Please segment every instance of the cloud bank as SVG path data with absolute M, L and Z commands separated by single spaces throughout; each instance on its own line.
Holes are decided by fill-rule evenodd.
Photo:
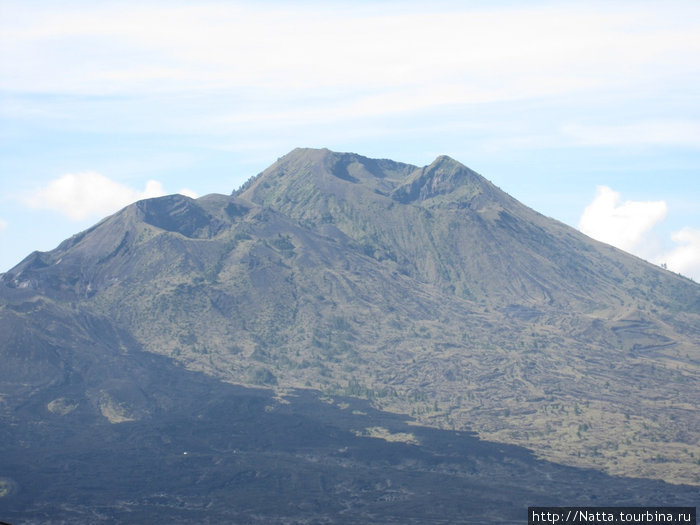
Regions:
M 679 245 L 664 257 L 665 261 L 659 261 L 665 263 L 669 269 L 690 277 L 697 281 L 700 281 L 700 229 L 695 229 L 687 227 L 673 233 L 672 240 Z
M 616 1 L 595 6 L 534 3 L 507 9 L 480 4 L 466 6 L 454 1 L 431 6 L 409 1 L 400 11 L 388 4 L 365 5 L 311 2 L 290 8 L 283 3 L 221 2 L 184 3 L 127 1 L 123 4 L 96 3 L 58 8 L 19 3 L 7 7 L 0 23 L 0 45 L 9 59 L 0 58 L 0 89 L 10 93 L 68 94 L 78 96 L 128 95 L 145 97 L 186 95 L 216 97 L 228 92 L 230 100 L 242 101 L 219 117 L 243 121 L 317 119 L 329 120 L 420 111 L 441 106 L 521 100 L 604 91 L 620 98 L 639 91 L 639 86 L 669 92 L 654 81 L 661 75 L 690 85 L 697 80 L 687 67 L 700 53 L 699 24 L 692 4 L 685 4 L 686 15 L 651 4 L 635 11 Z M 634 129 L 601 129 L 573 124 L 563 131 L 577 142 L 628 140 L 698 144 L 698 123 L 690 119 L 679 132 L 672 121 L 635 123 Z
M 662 248 L 662 242 L 652 233 L 653 227 L 665 219 L 668 213 L 668 207 L 665 201 L 622 201 L 619 193 L 606 186 L 599 186 L 592 202 L 585 208 L 578 225 L 580 231 L 591 237 L 658 264 L 665 264 L 669 270 L 683 274 L 696 280 L 700 280 L 700 230 L 686 227 L 671 234 L 671 240 L 676 246 L 669 251 Z
M 595 239 L 612 245 L 633 253 L 638 249 L 653 226 L 667 217 L 667 204 L 663 201 L 653 201 L 639 202 L 629 201 L 621 202 L 621 198 L 619 193 L 606 186 L 598 186 L 595 198 L 585 209 L 578 224 L 579 230 Z
M 27 197 L 26 202 L 29 206 L 35 209 L 46 209 L 56 211 L 75 221 L 83 220 L 90 217 L 103 216 L 110 214 L 137 200 L 165 195 L 163 187 L 160 182 L 153 180 L 148 181 L 143 191 L 136 190 L 112 180 L 96 172 L 89 171 L 75 174 L 66 174 L 52 181 L 46 186 Z

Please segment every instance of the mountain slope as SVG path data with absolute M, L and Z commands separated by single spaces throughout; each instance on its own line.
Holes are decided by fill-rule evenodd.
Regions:
M 46 253 L 34 253 L 2 277 L 0 322 L 15 328 L 6 332 L 2 350 L 35 389 L 47 388 L 61 367 L 51 353 L 75 337 L 91 338 L 110 348 L 138 348 L 173 358 L 188 367 L 230 382 L 286 389 L 303 387 L 369 398 L 376 407 L 412 415 L 425 425 L 476 430 L 483 437 L 523 445 L 548 459 L 627 475 L 698 484 L 699 435 L 700 286 L 583 235 L 522 205 L 479 175 L 450 158 L 441 156 L 426 168 L 322 150 L 297 149 L 228 196 L 212 195 L 195 200 L 177 195 L 137 202 Z M 112 420 L 140 419 L 150 409 L 117 389 L 111 394 Z M 59 311 L 73 328 L 47 342 L 43 329 L 45 309 Z M 87 330 L 79 319 L 101 319 L 110 338 Z M 32 380 L 21 359 L 41 362 L 45 368 Z M 24 399 L 32 391 L 7 387 L 5 395 Z
M 11 419 L 3 416 L 0 453 L 0 516 L 11 523 L 229 523 L 287 524 L 292 523 L 489 523 L 515 523 L 523 521 L 528 505 L 593 505 L 601 502 L 630 506 L 662 501 L 667 505 L 687 506 L 695 503 L 698 489 L 655 481 L 614 477 L 586 469 L 566 467 L 538 459 L 520 447 L 480 441 L 469 433 L 418 427 L 396 415 L 379 412 L 360 399 L 336 398 L 334 403 L 312 391 L 291 391 L 282 398 L 266 390 L 237 387 L 176 366 L 171 360 L 133 349 L 120 358 L 104 347 L 95 349 L 88 361 L 109 363 L 122 381 L 122 393 L 109 388 L 111 404 L 95 408 L 80 392 L 80 387 L 105 379 L 105 370 L 72 372 L 68 381 L 40 390 L 21 406 L 13 407 Z M 114 401 L 123 393 L 136 391 L 141 413 L 118 419 L 113 416 L 128 403 Z M 77 348 L 76 356 L 66 347 L 61 358 L 85 360 L 84 348 Z M 70 390 L 71 398 L 54 398 Z
M 697 293 L 689 290 L 686 282 L 608 246 L 596 242 L 567 226 L 544 217 L 523 205 L 468 168 L 445 156 L 438 157 L 431 165 L 419 168 L 389 161 L 378 161 L 352 154 L 339 154 L 325 150 L 300 150 L 290 153 L 235 193 L 239 197 L 278 211 L 313 228 L 331 224 L 353 239 L 366 254 L 380 260 L 391 259 L 399 271 L 452 292 L 460 285 L 457 295 L 493 303 L 525 303 L 596 308 L 603 299 L 606 305 L 617 307 L 626 299 L 642 298 L 657 286 L 665 288 L 659 296 L 672 301 L 672 307 L 700 312 Z

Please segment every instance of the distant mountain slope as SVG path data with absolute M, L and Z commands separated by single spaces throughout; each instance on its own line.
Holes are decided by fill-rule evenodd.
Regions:
M 700 312 L 697 291 L 689 291 L 687 282 L 640 261 L 633 262 L 629 255 L 594 241 L 573 229 L 543 216 L 524 206 L 476 173 L 446 156 L 439 157 L 429 166 L 419 168 L 389 161 L 378 161 L 351 154 L 339 154 L 324 150 L 294 150 L 235 193 L 239 197 L 278 211 L 314 229 L 329 223 L 353 239 L 367 254 L 381 260 L 390 259 L 401 272 L 467 298 L 491 303 L 544 304 L 570 305 L 580 307 L 618 306 L 626 299 L 642 298 L 660 286 L 660 292 L 678 308 Z
M 700 428 L 700 285 L 603 244 L 529 209 L 468 168 L 443 155 L 424 168 L 327 150 L 297 149 L 288 154 L 230 196 L 210 195 L 194 200 L 178 195 L 137 202 L 46 253 L 34 253 L 3 276 L 0 291 L 1 352 L 21 380 L 2 383 L 7 400 L 22 400 L 67 374 L 60 349 L 78 338 L 109 348 L 143 348 L 229 382 L 282 389 L 298 387 L 369 398 L 377 407 L 412 415 L 426 425 L 475 430 L 483 437 L 526 446 L 546 458 L 568 464 L 595 467 L 611 473 L 699 484 Z M 147 409 L 126 390 L 102 388 L 112 401 L 91 400 L 98 408 L 107 402 L 112 420 L 139 420 Z M 70 328 L 54 333 L 46 329 L 63 323 Z

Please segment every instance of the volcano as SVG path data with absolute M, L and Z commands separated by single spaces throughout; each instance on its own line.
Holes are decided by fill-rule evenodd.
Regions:
M 280 523 L 327 518 L 335 522 L 463 522 L 521 520 L 529 504 L 696 505 L 700 451 L 700 285 L 591 238 L 522 204 L 472 170 L 445 155 L 424 167 L 321 149 L 295 149 L 229 195 L 209 195 L 196 199 L 173 195 L 136 202 L 46 252 L 34 252 L 0 278 L 0 412 L 4 445 L 0 451 L 0 519 L 139 520 L 178 519 Z

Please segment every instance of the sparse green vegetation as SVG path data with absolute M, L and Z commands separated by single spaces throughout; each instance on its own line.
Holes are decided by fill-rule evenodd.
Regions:
M 528 209 L 461 164 L 445 157 L 424 168 L 325 151 L 299 150 L 249 182 L 236 195 L 187 200 L 169 197 L 129 207 L 51 253 L 31 258 L 3 276 L 3 303 L 19 310 L 38 298 L 58 304 L 81 327 L 83 312 L 109 320 L 122 334 L 122 346 L 173 357 L 183 365 L 234 383 L 319 389 L 332 394 L 360 397 L 397 413 L 409 414 L 425 425 L 477 431 L 482 437 L 526 446 L 547 459 L 627 475 L 696 483 L 699 430 L 692 422 L 700 402 L 700 286 L 593 241 Z M 25 333 L 69 322 L 44 323 L 42 309 L 33 305 Z M 100 341 L 100 330 L 85 326 L 69 337 Z M 1 315 L 13 326 L 19 322 L 5 305 Z M 19 282 L 40 282 L 40 288 L 19 288 Z M 64 344 L 58 328 L 50 344 Z
M 273 373 L 269 369 L 262 367 L 255 367 L 250 371 L 249 378 L 250 383 L 256 385 L 274 385 L 278 384 L 277 379 Z

